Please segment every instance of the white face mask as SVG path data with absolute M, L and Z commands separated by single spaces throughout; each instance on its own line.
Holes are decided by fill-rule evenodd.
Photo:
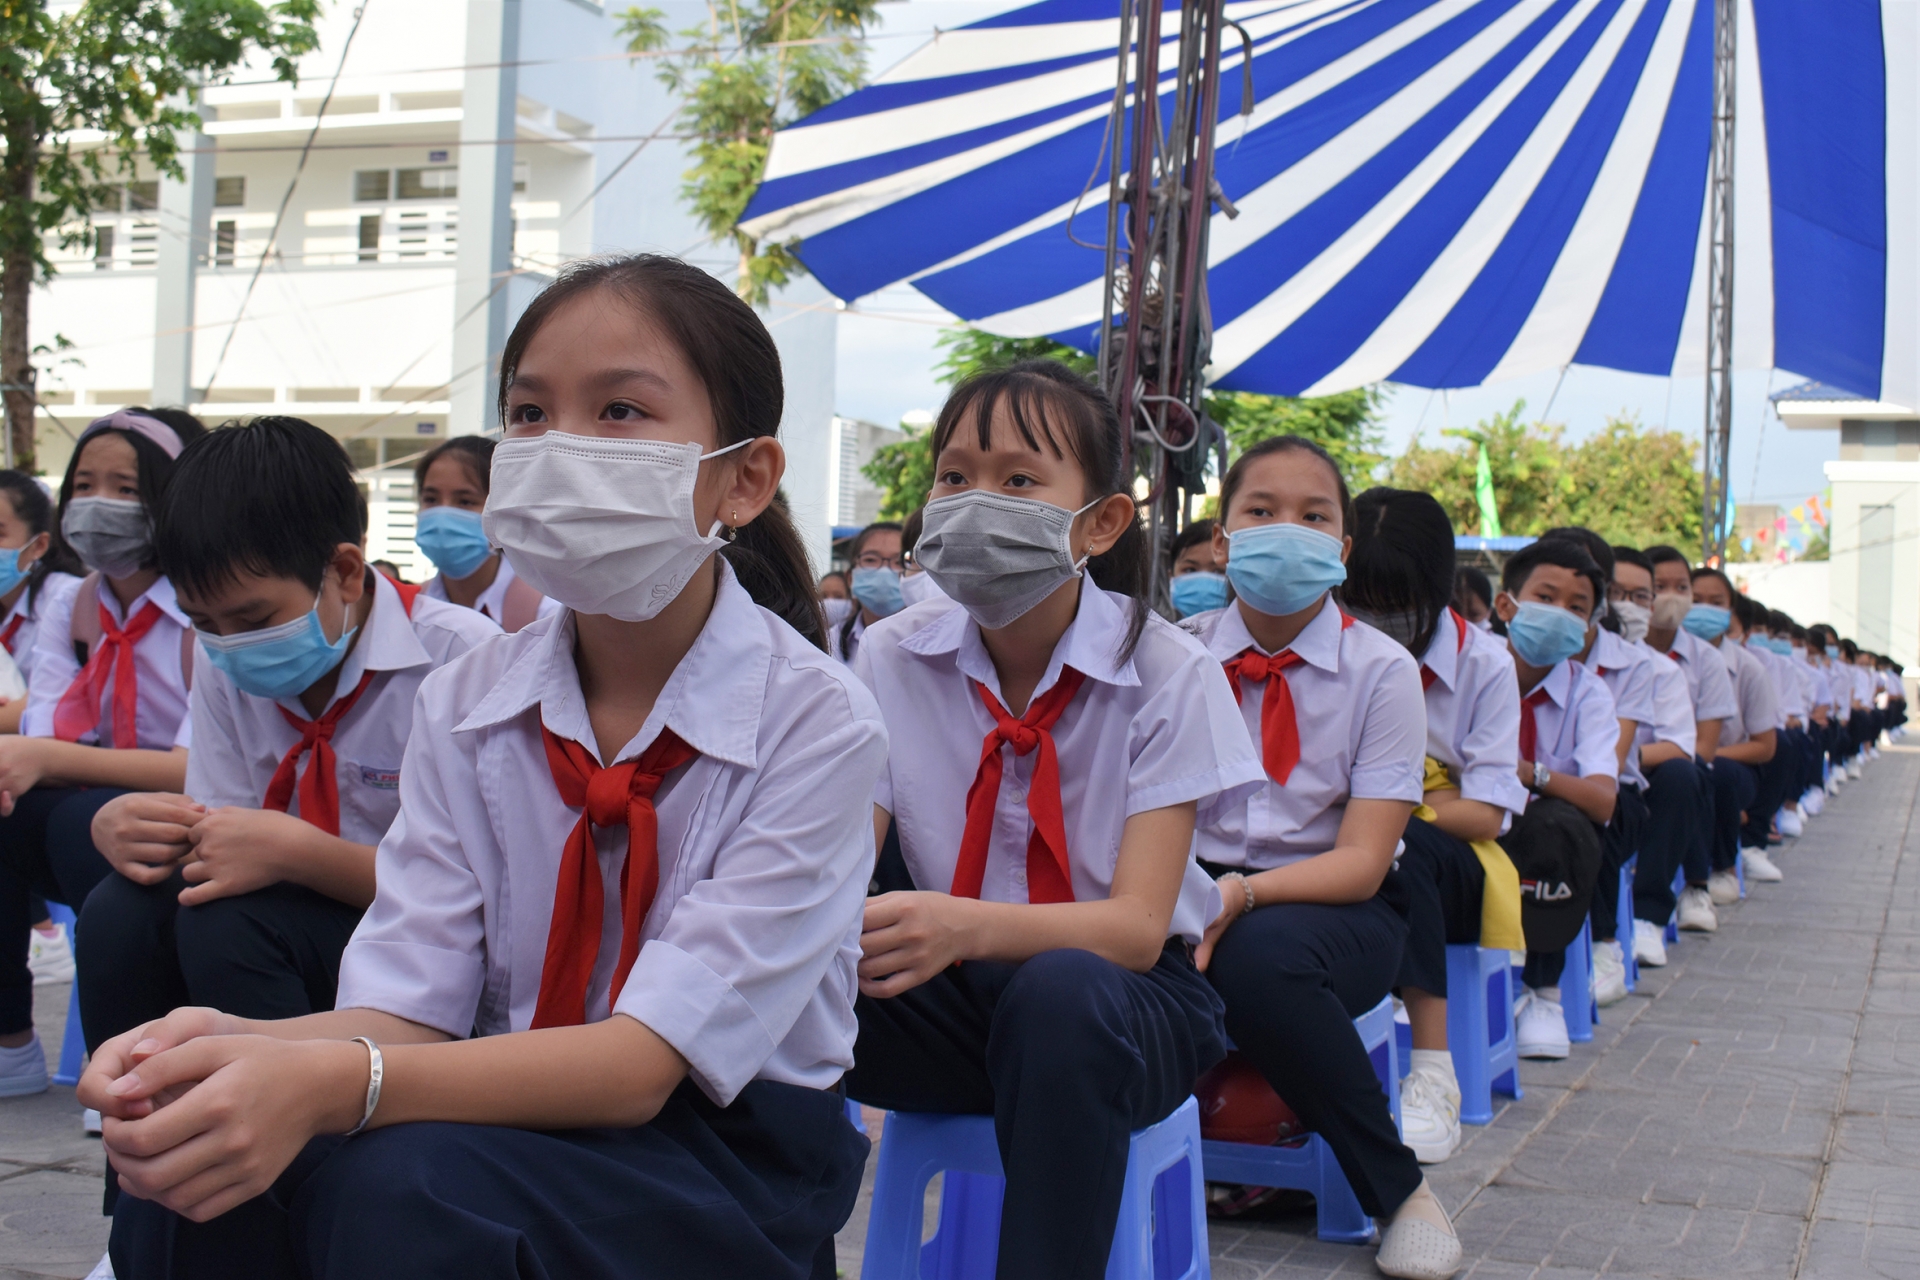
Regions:
M 693 497 L 700 462 L 751 443 L 747 441 L 704 455 L 698 445 L 578 435 L 551 430 L 537 437 L 506 440 L 495 449 L 483 526 L 489 541 L 501 548 L 515 572 L 538 591 L 577 611 L 632 621 L 650 620 L 670 603 L 712 553 L 724 544 L 719 520 L 703 535 L 694 520 Z
M 903 576 L 900 583 L 901 592 L 904 603 L 909 606 L 935 599 L 944 600 L 950 599 L 933 580 L 930 574 L 923 572 Z
M 1613 608 L 1621 620 L 1623 637 L 1630 643 L 1636 643 L 1644 639 L 1650 627 L 1653 615 L 1651 609 L 1630 600 L 1614 601 Z

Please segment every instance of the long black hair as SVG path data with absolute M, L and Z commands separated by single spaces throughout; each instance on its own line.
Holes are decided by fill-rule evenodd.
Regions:
M 1222 527 L 1231 509 L 1232 501 L 1253 463 L 1262 458 L 1286 451 L 1305 452 L 1319 459 L 1327 468 L 1334 479 L 1338 495 L 1343 534 L 1351 535 L 1355 524 L 1353 502 L 1344 475 L 1333 458 L 1323 446 L 1307 438 L 1295 435 L 1281 435 L 1262 440 L 1243 451 L 1229 468 L 1221 483 L 1218 507 Z
M 1357 608 L 1380 613 L 1403 611 L 1413 614 L 1417 625 L 1408 649 L 1417 658 L 1425 654 L 1451 605 L 1455 579 L 1454 529 L 1442 505 L 1427 492 L 1380 487 L 1366 490 L 1353 503 L 1352 549 L 1347 564 L 1347 580 L 1341 588 L 1341 600 Z
M 37 480 L 18 470 L 0 470 L 0 490 L 10 503 L 15 514 L 30 530 L 29 539 L 43 533 L 49 536 L 49 549 L 29 568 L 27 582 L 27 599 L 29 607 L 34 603 L 48 575 L 55 572 L 84 576 L 87 570 L 64 538 L 58 523 L 53 517 L 53 502 Z
M 1131 491 L 1131 476 L 1124 474 L 1125 446 L 1121 425 L 1111 402 L 1089 381 L 1055 359 L 1032 359 L 973 375 L 956 385 L 938 415 L 931 442 L 935 460 L 964 423 L 971 420 L 980 448 L 990 448 L 993 414 L 1004 403 L 1017 436 L 1035 452 L 1045 448 L 1061 459 L 1071 458 L 1081 466 L 1088 503 Z M 1144 530 L 1136 516 L 1110 548 L 1088 560 L 1087 573 L 1099 588 L 1132 597 L 1131 619 L 1117 656 L 1122 663 L 1130 659 L 1148 622 L 1150 553 Z
M 562 267 L 551 284 L 533 300 L 514 327 L 503 349 L 496 411 L 505 427 L 508 391 L 528 344 L 546 321 L 564 304 L 591 291 L 608 290 L 648 318 L 674 343 L 705 387 L 722 449 L 757 437 L 777 437 L 784 404 L 784 386 L 778 351 L 768 329 L 753 309 L 713 276 L 678 259 L 662 255 L 638 254 L 582 259 Z M 722 553 L 754 601 L 783 619 L 817 647 L 826 649 L 825 621 L 816 593 L 813 569 L 785 504 L 776 499 L 752 521 L 737 528 Z
M 136 487 L 140 502 L 150 522 L 157 522 L 176 465 L 175 458 L 158 444 L 139 432 L 116 427 L 106 427 L 82 438 L 69 460 L 59 491 L 59 503 L 63 513 L 73 494 L 74 476 L 85 448 L 97 437 L 112 434 L 126 440 L 135 452 L 138 470 Z M 153 409 L 135 406 L 124 411 L 153 418 L 164 423 L 174 431 L 183 448 L 206 433 L 207 429 L 201 420 L 182 409 Z M 141 569 L 157 568 L 157 553 L 150 553 L 150 559 Z
M 418 458 L 414 466 L 415 488 L 416 495 L 424 488 L 425 478 L 432 465 L 443 457 L 452 457 L 469 470 L 483 494 L 490 494 L 490 465 L 496 442 L 489 438 L 477 435 L 452 436 Z

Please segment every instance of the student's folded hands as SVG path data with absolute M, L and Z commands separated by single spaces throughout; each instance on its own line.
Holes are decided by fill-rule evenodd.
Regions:
M 882 894 L 869 900 L 865 908 L 861 944 L 864 955 L 857 968 L 861 993 L 876 998 L 891 997 L 924 983 L 966 955 L 963 939 L 965 911 L 977 904 L 942 893 L 908 891 Z
M 46 771 L 45 753 L 46 739 L 16 735 L 0 736 L 0 816 L 10 816 L 16 802 L 44 778 Z
M 181 871 L 189 886 L 178 896 L 182 906 L 194 906 L 217 898 L 241 895 L 265 888 L 288 878 L 279 856 L 287 850 L 297 848 L 314 829 L 297 817 L 275 810 L 225 807 L 206 814 L 189 830 L 190 853 Z
M 191 852 L 190 830 L 207 815 L 207 810 L 187 796 L 154 792 L 129 792 L 110 801 L 95 813 L 91 831 L 95 846 L 117 873 L 138 884 L 158 884 L 172 874 L 179 862 Z
M 343 1040 L 289 1040 L 235 1033 L 246 1024 L 208 1009 L 184 1009 L 107 1042 L 92 1058 L 79 1087 L 80 1098 L 103 1114 L 103 1140 L 123 1192 L 156 1202 L 195 1221 L 208 1220 L 266 1191 L 314 1135 L 347 1131 L 358 1120 L 366 1085 L 367 1055 L 362 1046 Z

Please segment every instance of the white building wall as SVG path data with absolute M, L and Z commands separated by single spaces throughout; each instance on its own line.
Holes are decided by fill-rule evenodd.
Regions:
M 1908 668 L 1920 668 L 1920 461 L 1840 461 L 1824 464 L 1831 487 L 1830 561 L 1831 621 L 1840 633 L 1875 651 L 1884 652 Z

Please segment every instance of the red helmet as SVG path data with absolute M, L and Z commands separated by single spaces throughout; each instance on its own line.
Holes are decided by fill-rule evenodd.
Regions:
M 1207 1139 L 1271 1146 L 1303 1135 L 1305 1127 L 1284 1100 L 1280 1098 L 1250 1061 L 1236 1051 L 1201 1077 L 1193 1090 L 1200 1108 L 1202 1136 Z

